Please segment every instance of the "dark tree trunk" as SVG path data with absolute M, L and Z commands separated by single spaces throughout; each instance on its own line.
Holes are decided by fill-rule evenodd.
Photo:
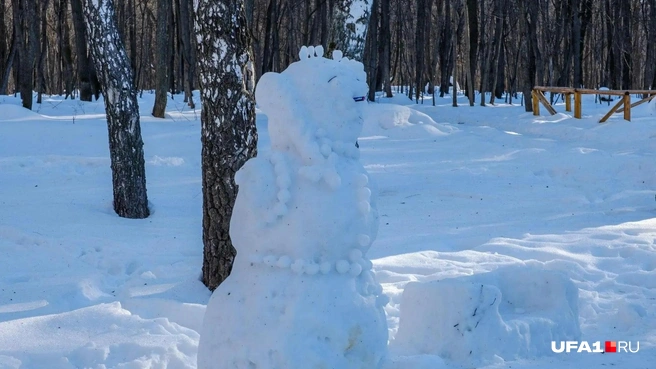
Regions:
M 3 70 L 0 70 L 2 73 L 2 78 L 0 78 L 0 95 L 6 95 L 7 93 L 8 84 L 11 72 L 12 66 L 14 64 L 14 60 L 17 53 L 18 47 L 18 41 L 17 43 L 15 32 L 12 35 L 9 54 L 7 55 L 5 66 Z
M 632 55 L 632 27 L 631 2 L 627 0 L 621 0 L 620 2 L 621 26 L 620 37 L 622 37 L 622 50 L 621 54 L 622 74 L 622 89 L 631 89 L 632 87 L 633 66 Z M 654 43 L 654 40 L 649 41 Z
M 468 15 L 468 35 L 465 36 L 469 38 L 469 56 L 468 54 L 469 61 L 467 73 L 468 82 L 467 83 L 467 95 L 470 96 L 470 104 L 474 104 L 474 100 L 473 82 L 476 75 L 475 70 L 477 63 L 479 37 L 478 0 L 467 0 L 466 3 Z M 483 89 L 481 92 L 481 102 L 484 106 L 485 97 Z M 483 12 L 483 2 L 481 2 L 481 12 Z
M 445 1 L 444 21 L 442 27 L 442 31 L 440 57 L 441 82 L 440 85 L 440 97 L 442 97 L 449 92 L 450 81 L 451 71 L 452 73 L 451 55 L 454 51 L 453 39 L 451 36 L 452 32 L 451 19 L 451 0 Z
M 420 98 L 423 98 L 422 94 L 424 90 L 423 81 L 423 75 L 425 59 L 425 48 L 426 42 L 425 38 L 426 18 L 427 11 L 426 10 L 426 0 L 417 0 L 417 11 L 416 15 L 417 23 L 415 35 L 415 102 L 418 103 Z
M 65 89 L 65 97 L 73 96 L 73 63 L 72 52 L 70 42 L 70 30 L 66 15 L 67 14 L 68 2 L 67 0 L 60 0 L 60 8 L 61 14 L 59 15 L 61 31 L 61 42 L 60 46 L 62 55 L 62 62 L 63 78 Z
M 99 98 L 100 88 L 98 78 L 87 51 L 87 42 L 85 34 L 87 31 L 85 27 L 85 21 L 83 11 L 82 0 L 71 0 L 71 9 L 72 19 L 75 31 L 75 51 L 77 58 L 77 71 L 79 83 L 80 97 L 80 101 L 91 101 L 93 95 Z
M 7 42 L 7 32 L 5 19 L 6 9 L 5 0 L 0 0 L 0 12 L 1 16 L 0 17 L 0 72 L 3 76 L 6 68 L 6 64 L 8 51 Z M 0 83 L 2 82 L 2 78 L 0 78 Z
M 37 9 L 38 5 L 28 0 L 14 0 L 14 29 L 19 42 L 19 89 L 23 107 L 28 109 L 32 109 L 33 99 L 34 75 L 36 59 L 38 48 L 38 32 Z
M 39 48 L 39 55 L 37 65 L 37 89 L 38 93 L 37 98 L 37 103 L 41 105 L 42 99 L 42 95 L 45 87 L 44 64 L 47 53 L 48 43 L 47 20 L 47 9 L 49 0 L 41 0 L 38 17 L 41 24 L 40 26 L 41 36 L 40 38 L 41 44 Z
M 182 53 L 185 61 L 186 69 L 186 76 L 184 84 L 185 96 L 185 100 L 191 109 L 195 108 L 195 104 L 193 98 L 193 84 L 196 67 L 195 51 L 193 46 L 192 33 L 193 22 L 191 5 L 189 1 L 181 0 L 179 6 L 180 11 L 179 19 L 179 23 L 182 47 Z
M 254 77 L 250 52 L 250 43 L 243 5 L 243 1 L 225 0 L 199 0 L 196 4 L 196 33 L 198 37 L 198 52 L 202 109 L 201 118 L 203 205 L 203 232 L 204 256 L 202 272 L 204 284 L 212 291 L 229 276 L 236 253 L 229 236 L 229 226 L 237 191 L 234 175 L 246 161 L 256 155 L 257 134 L 255 123 L 255 106 L 253 98 Z
M 378 48 L 379 52 L 378 60 L 379 58 L 380 81 L 388 98 L 393 97 L 390 82 L 390 46 L 391 48 L 390 0 L 381 0 L 381 20 L 379 42 Z
M 493 68 L 492 72 L 493 82 L 491 86 L 492 91 L 490 99 L 490 104 L 494 104 L 496 98 L 501 98 L 501 94 L 503 93 L 503 54 L 502 56 L 503 47 L 502 49 L 503 27 L 505 16 L 505 0 L 495 0 L 495 28 L 493 46 L 493 56 L 491 61 Z M 499 82 L 501 82 L 501 88 L 499 88 Z M 484 98 L 482 95 L 482 99 L 484 102 Z
M 376 86 L 378 85 L 378 38 L 379 40 L 378 33 L 379 5 L 379 0 L 373 0 L 367 31 L 366 37 L 364 57 L 364 64 L 367 75 L 367 82 L 369 87 L 368 98 L 369 101 L 375 101 Z
M 571 0 L 572 22 L 572 44 L 573 52 L 572 54 L 574 67 L 573 84 L 574 88 L 580 88 L 583 84 L 583 79 L 582 60 L 583 56 L 582 45 L 583 47 L 581 17 L 580 10 L 581 6 L 579 0 Z
M 136 91 L 133 85 L 133 73 L 122 41 L 117 28 L 113 0 L 85 0 L 84 13 L 90 43 L 89 44 L 102 87 L 107 117 L 114 198 L 114 209 L 119 216 L 129 218 L 146 218 L 149 214 L 146 185 L 144 156 Z
M 656 45 L 652 42 L 647 42 L 647 48 L 644 77 L 645 82 L 643 88 L 656 88 L 653 84 L 654 79 L 656 76 Z M 649 14 L 647 32 L 648 39 L 652 40 L 656 39 L 656 0 L 649 0 Z
M 156 41 L 156 63 L 155 100 L 152 112 L 153 117 L 164 118 L 167 101 L 167 91 L 171 80 L 170 75 L 171 71 L 167 63 L 171 57 L 170 42 L 170 28 L 169 19 L 172 9 L 171 4 L 171 0 L 157 0 L 157 18 Z
M 263 61 L 262 66 L 261 75 L 265 73 L 273 70 L 274 59 L 273 56 L 273 35 L 276 31 L 275 29 L 276 25 L 277 13 L 277 4 L 278 0 L 270 0 L 267 8 L 266 31 L 265 30 L 264 42 Z

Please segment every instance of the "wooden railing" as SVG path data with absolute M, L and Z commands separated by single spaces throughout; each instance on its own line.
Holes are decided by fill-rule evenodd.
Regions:
M 623 112 L 625 120 L 631 121 L 631 108 L 635 107 L 651 100 L 656 97 L 656 90 L 608 90 L 586 89 L 580 89 L 564 87 L 551 87 L 535 86 L 532 91 L 532 103 L 534 115 L 540 115 L 540 102 L 552 115 L 556 114 L 556 110 L 551 105 L 544 95 L 544 92 L 560 93 L 564 96 L 566 111 L 572 112 L 571 98 L 574 94 L 574 117 L 580 119 L 582 118 L 581 96 L 587 94 L 611 96 L 623 96 L 605 116 L 600 119 L 599 123 L 604 123 L 612 114 Z M 631 101 L 631 95 L 646 95 L 648 96 L 632 104 Z

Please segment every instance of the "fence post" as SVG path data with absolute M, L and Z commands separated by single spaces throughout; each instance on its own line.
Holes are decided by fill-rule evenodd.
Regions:
M 581 93 L 575 90 L 574 95 L 574 117 L 578 119 L 581 119 L 582 115 L 581 102 Z
M 538 116 L 540 115 L 539 108 L 539 103 L 537 94 L 536 90 L 532 90 L 531 92 L 532 104 L 533 114 L 534 116 Z
M 565 93 L 565 104 L 566 110 L 567 112 L 571 112 L 571 94 L 569 93 Z
M 631 111 L 630 113 L 631 107 L 631 99 L 630 95 L 627 91 L 623 97 L 624 105 L 624 119 L 628 121 L 631 121 Z

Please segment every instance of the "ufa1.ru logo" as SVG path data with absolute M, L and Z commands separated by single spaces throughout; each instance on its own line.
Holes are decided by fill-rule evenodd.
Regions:
M 601 341 L 597 341 L 590 344 L 586 341 L 551 341 L 551 350 L 556 353 L 561 353 L 565 352 L 568 353 L 573 352 L 580 353 L 584 352 L 591 353 L 613 353 L 624 352 L 637 353 L 639 350 L 639 341 L 634 342 L 628 341 L 606 341 L 603 350 Z

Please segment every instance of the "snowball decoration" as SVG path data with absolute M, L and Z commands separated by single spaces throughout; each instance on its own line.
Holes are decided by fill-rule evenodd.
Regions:
M 198 348 L 198 368 L 272 369 L 276 368 L 295 369 L 338 368 L 343 369 L 380 369 L 387 352 L 388 330 L 383 306 L 388 302 L 374 276 L 371 261 L 365 256 L 378 232 L 378 216 L 375 192 L 364 168 L 358 160 L 359 152 L 356 142 L 362 128 L 363 109 L 368 88 L 363 66 L 335 51 L 332 60 L 323 57 L 325 50 L 319 46 L 301 48 L 298 60 L 281 73 L 267 73 L 262 76 L 256 89 L 257 104 L 267 117 L 271 148 L 259 150 L 259 156 L 251 159 L 235 174 L 239 188 L 231 219 L 230 236 L 237 252 L 231 274 L 214 292 L 207 307 Z
M 348 261 L 344 260 L 339 260 L 336 265 L 336 269 L 338 273 L 343 274 L 344 274 L 348 272 L 350 268 L 350 265 Z

